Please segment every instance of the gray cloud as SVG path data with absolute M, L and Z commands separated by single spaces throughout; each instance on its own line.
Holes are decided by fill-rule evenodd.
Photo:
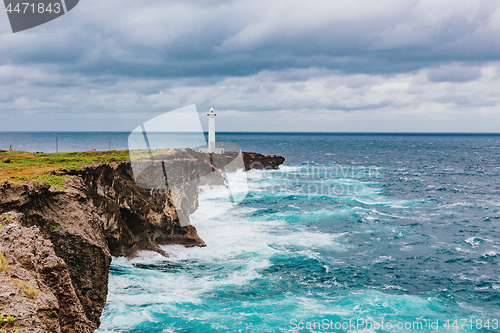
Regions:
M 500 43 L 500 2 L 491 0 L 449 1 L 385 0 L 375 2 L 355 0 L 269 1 L 160 1 L 107 0 L 82 2 L 69 13 L 56 20 L 25 33 L 0 33 L 0 130 L 25 129 L 27 125 L 17 122 L 22 116 L 33 130 L 39 127 L 94 130 L 130 129 L 158 113 L 195 103 L 201 111 L 212 106 L 225 113 L 228 119 L 240 119 L 238 112 L 252 113 L 257 110 L 270 119 L 269 112 L 293 114 L 297 122 L 309 123 L 301 117 L 304 113 L 319 121 L 328 112 L 358 114 L 356 110 L 392 117 L 398 112 L 429 118 L 439 113 L 441 118 L 451 116 L 450 112 L 467 109 L 470 114 L 491 114 L 498 106 Z M 0 30 L 10 30 L 7 20 L 0 22 Z M 360 122 L 370 118 L 360 115 Z M 346 122 L 356 122 L 345 115 Z
M 447 65 L 438 68 L 429 70 L 427 77 L 431 82 L 464 82 L 473 81 L 479 79 L 482 75 L 480 67 L 465 67 L 455 64 Z
M 2 57 L 1 64 L 31 63 L 36 64 L 57 64 L 61 70 L 76 71 L 93 75 L 100 73 L 135 77 L 238 76 L 252 75 L 263 70 L 281 70 L 289 68 L 323 67 L 347 73 L 402 73 L 453 61 L 467 62 L 471 61 L 480 62 L 496 60 L 500 55 L 500 44 L 490 42 L 500 37 L 500 4 L 495 1 L 404 1 L 388 0 L 375 2 L 342 0 L 333 2 L 322 1 L 220 1 L 204 2 L 107 0 L 100 2 L 82 2 L 71 13 L 38 29 L 49 29 L 58 32 L 54 34 L 0 35 Z

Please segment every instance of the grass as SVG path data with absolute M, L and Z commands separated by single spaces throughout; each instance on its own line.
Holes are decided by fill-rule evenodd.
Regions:
M 172 149 L 168 148 L 165 148 L 167 149 L 156 149 L 148 150 L 144 149 L 136 150 L 132 150 L 130 155 L 130 159 L 133 160 L 149 159 L 152 156 L 166 155 L 165 154 Z
M 4 253 L 0 251 L 0 272 L 5 271 L 5 272 L 9 270 L 10 268 L 9 264 L 8 263 L 3 254 Z
M 74 177 L 72 176 L 66 175 L 60 176 L 52 175 L 48 174 L 46 171 L 41 174 L 30 177 L 26 176 L 17 177 L 13 178 L 14 180 L 29 181 L 36 181 L 34 180 L 42 181 L 54 187 L 62 189 L 64 187 L 64 183 L 63 179 L 68 179 Z
M 13 316 L 8 316 L 4 317 L 3 315 L 0 315 L 0 333 L 7 333 L 5 327 L 11 323 L 12 323 L 17 319 Z M 12 331 L 9 330 L 9 332 L 15 333 L 19 333 L 19 330 L 14 326 Z
M 17 183 L 28 181 L 40 180 L 58 188 L 64 186 L 63 179 L 72 177 L 68 176 L 59 176 L 49 175 L 48 171 L 64 169 L 80 169 L 84 166 L 94 163 L 110 163 L 129 160 L 129 153 L 126 149 L 122 151 L 95 151 L 77 152 L 55 153 L 32 153 L 24 151 L 13 151 L 15 152 L 0 151 L 0 180 L 8 179 L 10 182 Z M 1 163 L 5 159 L 9 159 L 11 163 Z
M 29 298 L 34 299 L 38 296 L 39 292 L 39 290 L 33 287 L 27 282 L 21 280 L 15 279 L 13 279 L 12 282 L 15 286 L 19 287 L 24 294 Z

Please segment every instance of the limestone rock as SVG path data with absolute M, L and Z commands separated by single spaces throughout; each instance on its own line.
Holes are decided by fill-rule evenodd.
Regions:
M 215 156 L 187 149 L 174 151 L 175 156 L 167 161 L 161 161 L 171 177 L 172 183 L 181 189 L 174 194 L 166 184 L 156 187 L 139 186 L 134 178 L 130 162 L 105 163 L 89 165 L 79 170 L 60 170 L 51 172 L 56 175 L 69 175 L 74 177 L 64 180 L 64 189 L 55 188 L 41 181 L 14 185 L 6 181 L 0 182 L 0 250 L 0 314 L 15 316 L 20 332 L 93 332 L 100 324 L 100 317 L 106 302 L 111 256 L 132 256 L 140 250 L 162 251 L 159 246 L 163 244 L 182 244 L 186 246 L 205 246 L 204 241 L 198 235 L 195 227 L 190 225 L 182 227 L 179 222 L 179 213 L 187 216 L 198 208 L 198 187 L 203 184 L 199 176 L 209 174 L 204 183 L 223 185 L 225 180 L 221 177 L 224 167 L 239 153 L 229 152 Z M 254 153 L 243 153 L 244 165 L 233 168 L 255 169 L 277 168 L 285 159 L 276 155 L 266 156 Z M 173 201 L 182 203 L 177 209 Z M 2 257 L 9 264 L 2 266 Z M 142 179 L 146 185 L 152 179 Z

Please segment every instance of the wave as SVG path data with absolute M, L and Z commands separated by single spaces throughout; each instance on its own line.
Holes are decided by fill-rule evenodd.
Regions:
M 496 263 L 499 254 L 495 244 L 484 237 L 467 237 L 452 235 L 448 232 L 451 223 L 462 223 L 455 218 L 444 220 L 443 212 L 474 208 L 465 197 L 451 203 L 439 198 L 427 198 L 427 193 L 419 192 L 424 198 L 402 199 L 398 191 L 384 183 L 365 181 L 358 177 L 323 179 L 329 187 L 340 185 L 351 188 L 363 185 L 366 191 L 335 193 L 300 193 L 300 184 L 315 186 L 323 180 L 317 177 L 307 177 L 307 165 L 288 166 L 270 171 L 253 170 L 247 173 L 248 194 L 238 205 L 230 205 L 224 198 L 227 189 L 205 186 L 200 196 L 200 207 L 191 217 L 191 221 L 206 244 L 206 248 L 187 248 L 176 245 L 163 246 L 168 258 L 149 252 L 143 252 L 135 259 L 114 258 L 111 271 L 109 301 L 102 318 L 102 328 L 97 332 L 233 332 L 236 326 L 243 331 L 290 331 L 290 319 L 305 320 L 326 319 L 335 321 L 366 317 L 384 321 L 423 318 L 444 320 L 451 315 L 469 317 L 487 309 L 476 304 L 456 289 L 461 288 L 468 292 L 482 287 L 479 276 L 494 276 L 494 268 L 482 275 L 476 270 Z M 461 281 L 462 277 L 475 279 L 468 290 Z M 460 267 L 471 267 L 471 274 L 459 275 Z M 449 270 L 444 277 L 439 266 L 446 266 Z M 492 293 L 498 291 L 492 287 L 482 293 Z M 350 167 L 362 169 L 362 164 Z M 482 248 L 487 241 L 490 248 Z

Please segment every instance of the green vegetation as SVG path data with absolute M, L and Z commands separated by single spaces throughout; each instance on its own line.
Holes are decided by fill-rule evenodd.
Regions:
M 16 318 L 12 316 L 8 316 L 4 318 L 4 316 L 2 315 L 0 315 L 0 333 L 7 333 L 7 331 L 5 328 L 16 320 Z M 18 333 L 20 331 L 17 329 L 18 328 L 14 326 L 10 332 L 14 333 Z
M 172 149 L 169 148 L 165 148 L 167 149 L 158 149 L 148 150 L 144 149 L 136 150 L 131 150 L 130 153 L 130 160 L 136 161 L 134 160 L 148 159 L 152 156 L 157 156 L 166 154 L 166 153 Z
M 7 271 L 11 268 L 10 267 L 3 254 L 4 253 L 0 251 L 0 272 L 3 271 Z
M 19 287 L 24 294 L 29 298 L 35 299 L 38 295 L 39 294 L 39 290 L 31 286 L 28 282 L 16 279 L 13 279 L 12 282 L 15 286 Z
M 73 177 L 74 176 L 65 175 L 61 176 L 51 175 L 46 172 L 43 172 L 42 174 L 30 177 L 24 176 L 14 178 L 15 180 L 28 181 L 42 181 L 54 187 L 62 189 L 64 187 L 64 183 L 63 179 L 68 179 Z
M 30 181 L 41 180 L 53 186 L 61 188 L 64 184 L 63 179 L 72 177 L 68 176 L 61 176 L 49 175 L 48 171 L 64 169 L 73 169 L 80 170 L 83 166 L 95 163 L 109 163 L 130 160 L 128 149 L 122 151 L 94 151 L 80 152 L 58 153 L 32 153 L 24 151 L 7 152 L 3 151 L 0 152 L 0 180 L 7 179 L 14 183 L 19 183 L 25 181 Z M 1 163 L 2 159 L 9 159 L 11 163 Z
M 10 220 L 10 215 L 7 215 L 4 217 L 5 221 L 9 222 Z M 0 225 L 0 229 L 3 228 L 3 224 L 1 222 Z
M 52 230 L 54 231 L 58 229 L 58 227 L 54 225 L 51 225 Z
M 81 269 L 80 265 L 76 264 L 75 267 L 75 269 L 80 270 L 81 270 Z

